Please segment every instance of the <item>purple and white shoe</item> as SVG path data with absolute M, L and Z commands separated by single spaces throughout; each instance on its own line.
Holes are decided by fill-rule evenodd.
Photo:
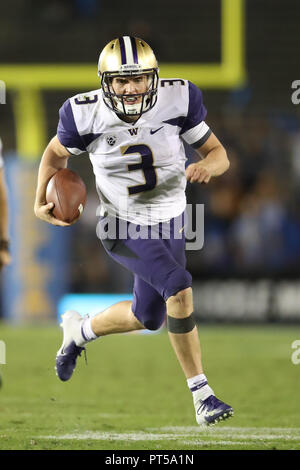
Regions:
M 210 425 L 215 424 L 220 421 L 225 420 L 233 416 L 234 412 L 233 408 L 225 403 L 221 401 L 214 395 L 211 395 L 204 400 L 199 399 L 194 403 L 195 407 L 197 423 L 201 425 Z
M 62 315 L 62 324 L 60 325 L 63 329 L 63 343 L 56 356 L 56 373 L 60 380 L 66 381 L 70 379 L 75 369 L 78 356 L 80 356 L 82 351 L 86 349 L 81 345 L 85 344 L 81 331 L 81 327 L 83 319 L 79 313 L 75 311 L 68 311 Z
M 82 351 L 85 351 L 85 348 L 76 346 L 74 340 L 72 343 L 57 354 L 56 359 L 56 369 L 57 375 L 61 381 L 66 381 L 70 379 L 75 369 L 78 355 L 79 357 Z

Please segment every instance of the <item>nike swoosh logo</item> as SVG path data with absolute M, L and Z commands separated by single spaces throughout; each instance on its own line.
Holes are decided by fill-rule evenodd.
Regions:
M 163 128 L 165 126 L 161 126 L 161 127 L 155 130 L 152 130 L 151 128 L 150 133 L 152 135 L 154 134 Z

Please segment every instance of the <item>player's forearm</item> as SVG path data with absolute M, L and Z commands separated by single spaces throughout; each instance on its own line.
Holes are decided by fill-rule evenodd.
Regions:
M 204 166 L 210 174 L 213 177 L 221 175 L 229 169 L 230 163 L 228 159 L 226 151 L 222 145 L 217 146 L 210 150 L 203 160 L 199 161 L 198 164 L 200 166 Z
M 38 175 L 38 180 L 36 194 L 35 205 L 44 204 L 46 203 L 46 191 L 47 185 L 50 179 L 59 169 L 67 167 L 68 156 L 60 155 L 50 142 L 43 155 L 40 163 Z

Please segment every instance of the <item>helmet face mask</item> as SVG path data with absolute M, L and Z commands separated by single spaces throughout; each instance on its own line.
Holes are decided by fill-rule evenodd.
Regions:
M 121 76 L 118 71 L 117 74 L 103 72 L 101 83 L 106 103 L 108 107 L 117 113 L 127 116 L 139 116 L 153 107 L 157 99 L 157 89 L 158 75 L 156 70 L 147 71 L 141 73 Z M 113 84 L 113 78 L 123 77 L 129 79 L 137 75 L 138 77 L 145 76 L 147 77 L 147 89 L 144 93 L 119 94 L 114 91 Z M 134 101 L 137 98 L 139 102 L 133 104 L 127 103 L 131 97 Z
M 144 113 L 153 108 L 157 100 L 158 74 L 158 65 L 152 49 L 141 39 L 126 36 L 111 41 L 103 50 L 99 57 L 98 70 L 98 74 L 101 78 L 101 84 L 106 105 L 117 114 L 125 116 L 140 116 Z M 118 77 L 130 80 L 143 76 L 147 77 L 145 92 L 125 94 L 116 93 L 113 87 L 113 79 Z M 133 104 L 129 104 L 132 97 Z

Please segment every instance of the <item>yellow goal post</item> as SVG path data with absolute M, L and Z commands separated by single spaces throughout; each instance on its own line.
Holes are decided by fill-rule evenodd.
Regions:
M 47 142 L 47 127 L 41 90 L 50 90 L 75 89 L 79 92 L 99 88 L 99 79 L 97 75 L 97 68 L 96 64 L 26 64 L 0 65 L 0 79 L 6 84 L 6 89 L 12 91 L 14 113 L 16 129 L 16 140 L 17 152 L 21 158 L 32 160 L 39 158 Z M 200 87 L 206 89 L 228 89 L 238 87 L 245 83 L 246 75 L 244 59 L 245 51 L 245 28 L 244 24 L 245 8 L 245 0 L 221 0 L 221 63 L 163 63 L 159 64 L 161 76 L 165 78 L 182 77 L 191 81 Z

